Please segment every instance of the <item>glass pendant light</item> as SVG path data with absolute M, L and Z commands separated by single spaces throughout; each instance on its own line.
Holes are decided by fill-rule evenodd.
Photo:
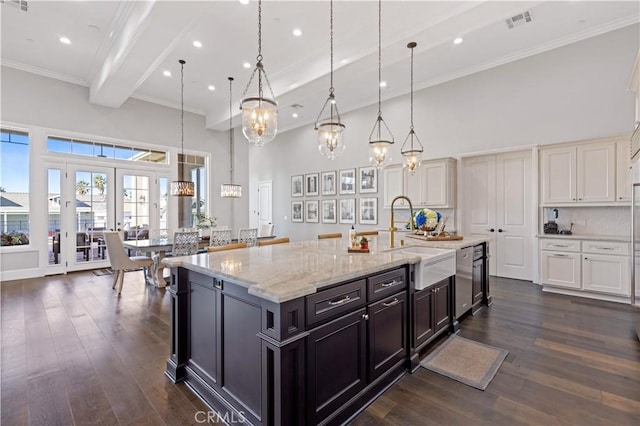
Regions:
M 249 81 L 243 93 L 240 107 L 242 111 L 242 130 L 244 135 L 250 143 L 254 143 L 257 146 L 262 146 L 274 139 L 277 133 L 277 103 L 262 63 L 261 44 L 261 19 L 262 15 L 261 0 L 258 0 L 258 49 L 257 62 Z M 247 93 L 256 75 L 257 73 L 257 95 L 246 97 Z M 264 82 L 271 93 L 271 98 L 264 97 L 263 88 Z
M 369 146 L 371 151 L 370 164 L 380 169 L 391 161 L 388 151 L 390 147 L 394 144 L 394 138 L 390 130 L 382 118 L 381 105 L 381 0 L 378 0 L 378 29 L 379 33 L 378 42 L 378 111 L 377 118 L 369 138 Z
M 229 125 L 230 147 L 230 183 L 224 184 L 221 185 L 221 198 L 240 198 L 242 195 L 242 189 L 241 185 L 234 184 L 233 181 L 234 147 L 234 140 L 232 116 L 232 83 L 234 79 L 233 77 L 228 77 L 229 83 Z
M 194 187 L 194 183 L 191 181 L 181 180 L 171 181 L 171 189 L 170 191 L 171 195 L 176 196 L 193 197 L 195 192 Z M 185 61 L 181 59 L 178 61 L 181 66 L 181 151 L 182 163 L 185 164 L 184 147 L 184 67 Z M 179 166 L 178 168 L 178 172 L 183 173 Z
M 404 158 L 404 162 L 403 166 L 407 168 L 410 174 L 414 174 L 417 167 L 419 167 L 421 163 L 421 158 L 423 151 L 423 147 L 414 131 L 413 110 L 413 67 L 414 49 L 418 44 L 414 42 L 410 42 L 407 46 L 411 51 L 411 79 L 410 112 L 411 121 L 410 130 L 401 148 L 401 153 Z
M 346 126 L 341 121 L 337 103 L 335 99 L 333 83 L 333 0 L 330 3 L 330 82 L 329 95 L 322 108 L 316 121 L 314 129 L 318 132 L 318 148 L 321 154 L 332 160 L 341 154 L 345 149 L 343 138 Z M 324 118 L 321 117 L 328 105 L 328 116 Z

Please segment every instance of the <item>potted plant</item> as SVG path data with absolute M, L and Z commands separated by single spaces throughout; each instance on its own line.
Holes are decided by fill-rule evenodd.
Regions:
M 200 233 L 200 236 L 204 238 L 210 238 L 211 232 L 211 228 L 215 227 L 217 223 L 217 218 L 213 217 L 205 216 L 207 215 L 201 213 L 197 215 L 198 222 L 197 227 Z
M 363 236 L 360 240 L 360 247 L 363 251 L 364 250 L 368 249 L 368 240 L 367 238 Z

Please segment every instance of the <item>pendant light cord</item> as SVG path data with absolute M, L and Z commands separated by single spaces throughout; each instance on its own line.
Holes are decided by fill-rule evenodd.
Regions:
M 330 87 L 329 91 L 331 96 L 334 92 L 333 77 L 334 66 L 333 43 L 334 45 L 333 34 L 333 0 L 330 0 Z
M 411 92 L 410 99 L 410 105 L 411 113 L 410 111 L 411 121 L 410 130 L 413 131 L 414 127 L 414 110 L 413 99 L 414 93 L 413 89 L 414 79 L 414 47 L 412 47 L 411 50 L 411 60 L 410 77 L 411 81 L 410 88 Z
M 230 180 L 232 185 L 234 181 L 233 176 L 234 169 L 233 171 L 234 149 L 234 140 L 232 120 L 233 120 L 232 111 L 232 83 L 234 79 L 233 77 L 228 77 L 229 83 L 229 114 L 230 112 L 229 121 L 230 145 Z
M 263 57 L 261 53 L 262 35 L 262 24 L 261 26 L 262 18 L 262 6 L 261 8 L 262 1 L 260 0 L 258 2 L 258 53 L 257 58 L 258 78 L 258 90 L 259 98 L 263 98 L 262 79 L 262 72 L 263 68 L 262 61 Z
M 183 60 L 178 60 L 181 65 L 181 147 L 183 164 L 185 162 L 184 155 L 184 70 L 183 72 L 185 61 Z
M 378 62 L 378 117 L 381 118 L 381 85 L 380 87 L 381 79 L 381 9 L 382 1 L 380 0 L 378 2 Z

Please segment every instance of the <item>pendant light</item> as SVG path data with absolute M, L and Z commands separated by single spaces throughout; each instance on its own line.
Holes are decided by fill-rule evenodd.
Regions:
M 390 130 L 382 118 L 381 105 L 381 13 L 381 0 L 378 3 L 378 53 L 378 112 L 376 121 L 369 137 L 369 145 L 371 152 L 370 163 L 377 168 L 381 168 L 391 161 L 388 151 L 389 147 L 394 144 L 394 138 Z
M 262 41 L 261 37 L 262 31 L 261 23 L 262 17 L 261 0 L 258 0 L 258 49 L 257 62 L 249 81 L 243 93 L 240 107 L 242 111 L 242 130 L 244 135 L 250 143 L 254 143 L 257 146 L 262 146 L 275 138 L 277 131 L 277 103 L 262 63 L 261 45 Z M 257 73 L 257 95 L 246 97 L 247 93 L 256 75 Z M 263 84 L 266 83 L 272 98 L 265 98 L 263 92 Z
M 171 195 L 178 196 L 193 197 L 195 192 L 194 189 L 194 183 L 191 181 L 181 180 L 171 181 Z M 184 67 L 185 61 L 181 59 L 178 61 L 181 66 L 181 151 L 182 163 L 185 164 L 184 149 Z M 181 171 L 179 166 L 179 168 L 179 174 Z
M 221 185 L 221 198 L 240 198 L 242 195 L 242 189 L 241 185 L 234 184 L 233 181 L 234 147 L 234 139 L 232 118 L 232 83 L 234 79 L 233 77 L 228 77 L 229 83 L 229 126 L 230 148 L 230 183 L 224 184 Z
M 423 147 L 414 131 L 414 123 L 413 119 L 414 115 L 413 102 L 413 67 L 414 49 L 418 44 L 414 42 L 410 42 L 407 46 L 411 51 L 411 71 L 410 75 L 411 77 L 410 114 L 411 120 L 410 129 L 401 149 L 401 153 L 404 158 L 404 162 L 403 166 L 407 168 L 410 174 L 414 174 L 417 167 L 419 167 L 421 163 L 421 156 L 423 152 Z
M 345 148 L 343 137 L 346 126 L 341 121 L 337 103 L 335 99 L 333 81 L 333 0 L 330 0 L 330 82 L 329 95 L 320 112 L 316 121 L 314 129 L 318 132 L 318 148 L 321 154 L 332 160 L 344 152 Z M 329 105 L 328 116 L 322 120 L 322 114 Z

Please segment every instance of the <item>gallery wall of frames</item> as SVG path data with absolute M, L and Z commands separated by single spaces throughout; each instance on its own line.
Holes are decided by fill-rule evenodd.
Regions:
M 300 223 L 357 224 L 375 225 L 378 221 L 378 200 L 377 196 L 378 188 L 378 176 L 376 167 L 362 167 L 333 171 L 329 171 L 299 175 L 292 175 L 291 180 L 291 215 L 293 223 Z

